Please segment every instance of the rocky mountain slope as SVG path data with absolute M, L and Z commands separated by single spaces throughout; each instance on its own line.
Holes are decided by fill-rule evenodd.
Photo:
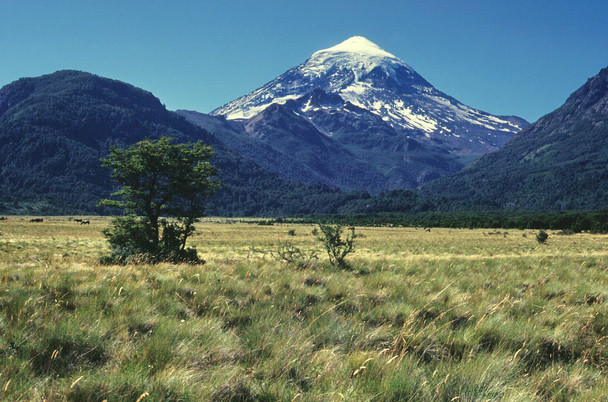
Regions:
M 547 210 L 608 208 L 608 67 L 603 69 L 572 94 L 560 108 L 545 116 L 521 132 L 501 150 L 483 157 L 457 174 L 426 185 L 421 189 L 424 195 L 440 194 L 453 200 L 454 204 L 463 207 L 481 205 L 504 209 L 528 209 Z

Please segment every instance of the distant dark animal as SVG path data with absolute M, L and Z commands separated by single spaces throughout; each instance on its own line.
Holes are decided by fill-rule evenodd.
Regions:
M 354 226 L 350 226 L 349 225 L 348 230 L 355 230 L 355 227 Z
M 43 222 L 43 218 L 33 218 L 29 220 L 31 221 L 29 222 Z
M 0 217 L 0 220 L 7 220 L 7 218 L 5 217 Z
M 73 220 L 76 222 L 81 222 L 84 220 L 80 219 L 77 218 Z
M 430 227 L 426 227 L 423 229 L 427 232 L 430 232 L 431 230 L 431 228 Z
M 88 220 L 81 220 L 80 224 L 82 225 L 89 224 L 90 224 L 90 221 Z

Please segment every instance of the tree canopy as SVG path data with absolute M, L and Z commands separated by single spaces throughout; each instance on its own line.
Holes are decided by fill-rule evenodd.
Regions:
M 193 260 L 196 255 L 195 250 L 185 248 L 187 239 L 194 231 L 194 223 L 205 214 L 207 200 L 219 186 L 216 169 L 209 160 L 213 155 L 212 149 L 201 142 L 174 144 L 171 137 L 163 137 L 157 140 L 143 140 L 127 148 L 112 147 L 107 158 L 102 159 L 102 166 L 112 169 L 112 178 L 119 184 L 120 189 L 112 194 L 119 198 L 103 200 L 100 205 L 122 208 L 130 216 L 116 219 L 111 227 L 104 232 L 115 252 L 119 253 L 119 259 L 132 254 L 145 255 L 153 259 L 177 261 Z M 136 219 L 135 214 L 144 216 Z M 167 217 L 175 218 L 168 222 Z

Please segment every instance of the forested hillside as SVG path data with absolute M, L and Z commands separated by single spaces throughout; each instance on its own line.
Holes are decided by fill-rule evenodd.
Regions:
M 109 171 L 101 167 L 100 158 L 106 156 L 111 145 L 125 146 L 148 137 L 172 136 L 179 141 L 203 141 L 214 148 L 216 154 L 212 162 L 220 169 L 224 186 L 211 201 L 209 213 L 225 215 L 278 215 L 315 212 L 334 212 L 350 199 L 360 197 L 362 194 L 346 194 L 321 186 L 314 186 L 287 181 L 262 169 L 253 162 L 247 162 L 227 149 L 212 135 L 173 112 L 167 111 L 158 99 L 148 92 L 125 83 L 78 71 L 61 71 L 36 78 L 23 78 L 0 89 L 0 214 L 55 214 L 108 213 L 113 212 L 96 206 L 99 200 L 108 196 L 112 189 Z

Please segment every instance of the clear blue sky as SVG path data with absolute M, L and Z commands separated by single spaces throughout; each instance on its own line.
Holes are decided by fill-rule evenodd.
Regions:
M 266 83 L 288 69 L 305 61 L 314 51 L 332 46 L 354 35 L 364 36 L 405 61 L 437 88 L 471 106 L 495 114 L 514 114 L 533 121 L 560 106 L 571 92 L 608 65 L 608 1 L 604 0 L 525 0 L 455 0 L 385 1 L 381 0 L 231 1 L 113 1 L 60 0 L 54 1 L 0 0 L 0 87 L 22 77 L 40 76 L 61 69 L 77 69 L 128 82 L 152 92 L 170 109 L 188 109 L 207 112 Z

